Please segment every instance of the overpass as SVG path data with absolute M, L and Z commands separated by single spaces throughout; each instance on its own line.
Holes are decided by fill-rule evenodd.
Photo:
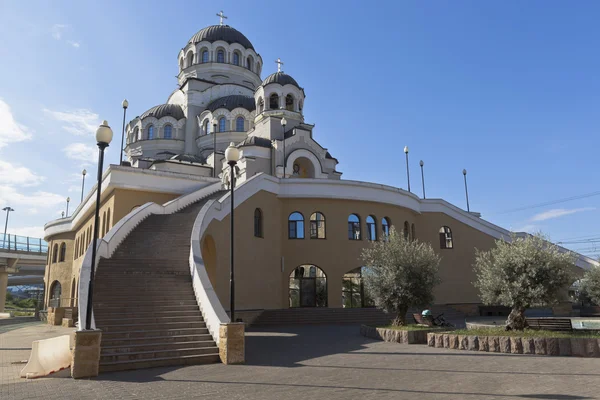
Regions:
M 9 286 L 33 284 L 38 284 L 43 283 L 44 274 L 47 255 L 47 244 L 40 238 L 35 238 L 19 236 L 7 234 L 0 243 L 0 312 L 4 312 L 7 288 Z

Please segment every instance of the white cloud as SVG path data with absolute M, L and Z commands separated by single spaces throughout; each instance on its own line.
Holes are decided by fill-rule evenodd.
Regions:
M 35 238 L 43 238 L 44 236 L 44 230 L 43 226 L 32 226 L 28 227 L 11 227 L 10 229 L 10 233 L 15 235 L 22 236 L 27 236 Z
M 580 212 L 595 210 L 595 207 L 583 207 L 585 208 L 567 209 L 554 209 L 539 213 L 533 216 L 529 221 L 543 221 L 560 217 Z
M 26 140 L 30 140 L 32 136 L 28 128 L 16 122 L 13 116 L 9 105 L 0 98 L 0 148 L 12 142 L 17 142 Z
M 79 48 L 80 46 L 80 42 L 78 41 L 68 40 L 67 43 L 71 45 L 71 46 L 75 48 Z
M 527 224 L 517 228 L 511 229 L 511 231 L 516 232 L 521 232 L 534 233 L 538 231 L 539 231 L 539 227 L 537 225 L 531 224 Z
M 36 174 L 26 167 L 0 160 L 0 183 L 8 185 L 33 186 L 39 185 L 45 178 Z
M 0 185 L 0 204 L 4 204 L 13 208 L 18 212 L 23 212 L 22 209 L 29 213 L 37 213 L 37 209 L 46 210 L 61 205 L 66 202 L 66 198 L 57 194 L 44 191 L 37 191 L 30 194 L 25 194 L 21 193 L 14 187 L 7 185 Z
M 51 29 L 52 37 L 57 40 L 60 40 L 65 29 L 69 27 L 68 25 L 62 24 L 54 24 Z
M 71 143 L 65 148 L 63 150 L 68 158 L 86 163 L 94 163 L 97 156 L 97 151 L 95 147 L 82 143 Z
M 70 133 L 77 135 L 93 135 L 100 123 L 98 114 L 86 109 L 81 109 L 70 111 L 55 111 L 47 109 L 43 109 L 44 113 L 45 113 L 56 120 L 64 123 L 62 129 Z

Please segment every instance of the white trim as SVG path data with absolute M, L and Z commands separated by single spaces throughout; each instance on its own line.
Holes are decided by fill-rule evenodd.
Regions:
M 307 159 L 312 163 L 315 175 L 315 178 L 321 179 L 325 179 L 329 176 L 323 172 L 323 168 L 319 159 L 312 152 L 305 149 L 296 149 L 287 155 L 286 172 L 288 176 L 293 176 L 287 171 L 291 171 L 293 174 L 293 167 L 294 163 L 298 158 L 303 157 Z

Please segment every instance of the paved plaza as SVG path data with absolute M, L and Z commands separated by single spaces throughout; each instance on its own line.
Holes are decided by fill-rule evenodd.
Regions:
M 226 399 L 328 399 L 536 399 L 600 399 L 600 361 L 596 359 L 545 357 L 469 352 L 432 348 L 420 345 L 401 345 L 370 340 L 358 335 L 358 326 L 300 326 L 250 330 L 247 339 L 247 365 L 227 366 L 220 364 L 203 365 L 178 368 L 170 367 L 104 374 L 93 380 L 74 380 L 64 371 L 47 378 L 28 380 L 17 378 L 23 364 L 13 364 L 28 358 L 32 340 L 69 333 L 70 329 L 28 322 L 11 329 L 0 330 L 0 399 L 187 399 L 191 398 Z

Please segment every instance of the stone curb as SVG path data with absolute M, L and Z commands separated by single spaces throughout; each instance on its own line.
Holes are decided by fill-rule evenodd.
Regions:
M 361 325 L 360 330 L 361 335 L 369 338 L 391 342 L 407 344 L 428 344 L 428 335 L 434 330 L 425 330 L 413 331 L 379 328 L 365 325 Z M 443 339 L 441 336 L 440 341 L 440 345 L 435 347 L 444 347 Z
M 430 347 L 489 352 L 554 356 L 593 357 L 600 357 L 600 339 L 592 338 L 531 338 L 500 336 L 490 336 L 458 335 L 451 332 L 435 333 L 437 332 L 431 332 L 427 334 L 427 343 Z

